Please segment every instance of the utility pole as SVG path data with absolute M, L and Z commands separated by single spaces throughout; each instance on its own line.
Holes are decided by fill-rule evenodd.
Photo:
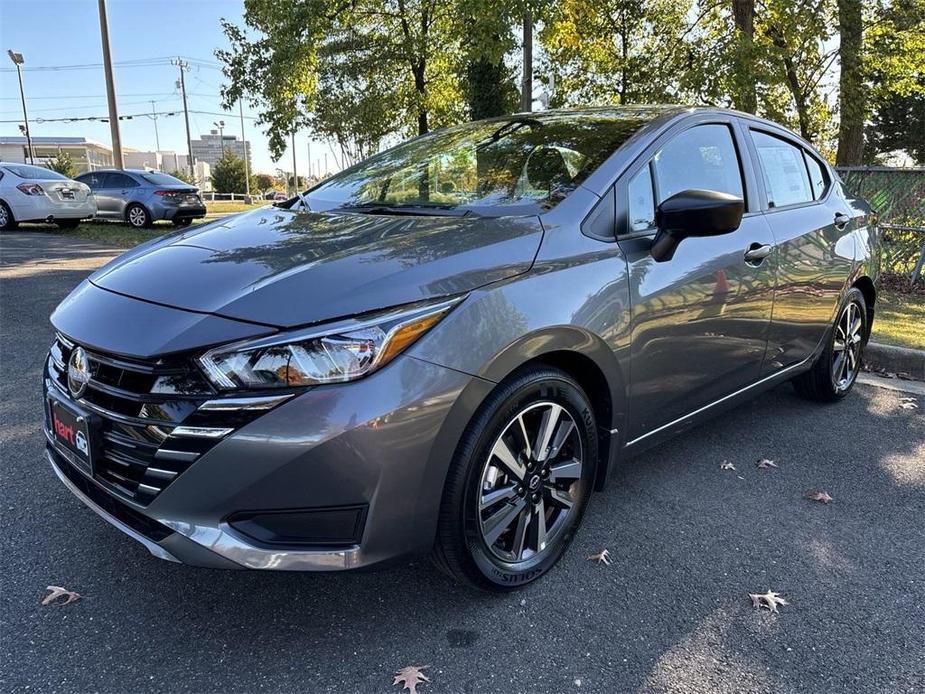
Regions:
M 293 178 L 294 192 L 298 192 L 299 190 L 296 162 L 295 135 L 295 130 L 292 131 L 291 138 L 292 148 L 293 170 Z
M 115 92 L 114 79 L 111 56 L 107 17 L 105 0 L 98 0 L 99 17 L 104 67 L 106 81 L 108 105 L 113 154 L 113 161 L 115 169 L 123 169 L 124 165 Z
M 242 147 L 245 169 L 246 196 L 246 202 L 250 203 L 250 194 L 251 196 L 249 177 L 250 177 L 248 155 L 249 155 L 248 146 L 245 134 L 243 111 L 243 100 L 239 99 L 239 113 L 241 129 Z
M 532 111 L 533 95 L 533 21 L 532 14 L 529 10 L 524 13 L 523 22 L 523 70 L 521 104 L 521 111 L 526 112 Z
M 151 117 L 154 123 L 155 136 L 156 140 L 156 152 L 160 151 L 158 130 L 157 123 L 156 102 L 152 100 L 150 102 L 152 106 L 152 113 Z
M 311 139 L 309 138 L 307 142 L 308 169 L 308 177 L 311 178 L 312 174 L 311 148 Z
M 328 153 L 324 151 L 324 172 L 323 177 L 327 179 L 328 173 L 328 158 L 327 160 Z
M 179 58 L 170 62 L 179 68 L 180 76 L 179 84 L 181 91 L 183 104 L 188 150 L 188 164 L 191 177 L 195 181 L 195 173 L 192 153 L 190 129 L 184 73 L 189 64 Z
M 26 102 L 24 94 L 23 82 L 21 68 L 24 62 L 23 54 L 8 50 L 9 57 L 16 66 L 19 82 L 22 103 L 24 122 L 24 131 L 27 141 L 27 150 L 29 155 L 30 163 L 34 165 L 34 152 L 29 128 L 29 124 L 26 107 Z

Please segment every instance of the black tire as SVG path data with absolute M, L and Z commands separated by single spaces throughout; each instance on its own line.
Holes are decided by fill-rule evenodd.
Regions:
M 67 220 L 56 220 L 56 224 L 59 228 L 64 229 L 74 229 L 78 227 L 81 221 L 80 219 L 69 219 Z
M 592 490 L 598 456 L 595 415 L 589 400 L 578 384 L 562 371 L 548 367 L 532 367 L 515 374 L 496 388 L 479 410 L 461 438 L 448 474 L 440 510 L 437 537 L 432 556 L 436 565 L 453 578 L 484 590 L 502 592 L 518 588 L 537 579 L 552 568 L 566 549 L 580 523 Z M 486 475 L 491 471 L 494 447 L 522 417 L 541 417 L 539 408 L 547 408 L 567 424 L 562 412 L 566 412 L 574 425 L 565 444 L 545 446 L 550 452 L 546 462 L 531 462 L 519 484 L 513 476 L 505 482 L 516 486 L 518 496 L 483 510 L 480 505 L 486 498 Z M 526 504 L 496 542 L 490 546 L 484 534 L 485 514 L 494 515 L 496 510 L 515 511 L 518 503 Z M 524 548 L 529 541 L 521 540 L 520 549 L 514 550 L 520 558 L 532 550 L 532 555 L 518 561 L 507 561 L 499 557 L 497 545 L 506 537 L 513 538 L 519 530 L 521 539 L 528 532 L 532 533 L 534 550 Z M 566 475 L 566 480 L 553 481 L 559 474 L 550 475 L 548 467 L 563 469 L 573 457 L 577 449 L 581 460 L 580 476 Z M 549 494 L 564 494 L 573 501 L 568 510 L 563 510 Z M 527 517 L 525 525 L 533 530 L 522 530 L 519 524 L 524 512 Z M 540 526 L 548 543 L 538 540 Z M 554 426 L 557 442 L 561 430 L 558 423 Z M 525 426 L 523 440 L 532 438 Z M 543 419 L 537 431 L 541 431 L 547 419 Z M 562 408 L 560 412 L 551 407 L 552 403 Z M 518 461 L 533 460 L 517 455 Z M 532 485 L 541 474 L 540 484 Z M 545 519 L 539 522 L 540 511 Z
M 6 202 L 0 201 L 0 231 L 12 231 L 18 228 L 18 223 L 14 218 L 12 212 Z
M 181 228 L 185 227 L 190 226 L 193 220 L 190 218 L 183 218 L 179 219 L 175 219 L 171 221 L 175 227 Z
M 862 364 L 863 350 L 869 335 L 868 317 L 866 304 L 862 291 L 853 287 L 848 292 L 837 314 L 825 347 L 810 370 L 796 377 L 792 382 L 797 393 L 804 398 L 820 402 L 834 402 L 846 397 L 853 387 Z M 847 316 L 860 323 L 854 338 L 846 342 L 842 338 L 844 331 L 842 326 Z M 848 344 L 848 349 L 838 349 L 839 344 Z
M 135 229 L 150 228 L 152 224 L 151 216 L 144 206 L 137 203 L 133 203 L 126 208 L 125 218 L 128 224 Z

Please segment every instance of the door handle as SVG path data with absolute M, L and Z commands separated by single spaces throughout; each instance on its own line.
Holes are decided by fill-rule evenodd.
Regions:
M 772 251 L 772 245 L 766 244 L 752 243 L 746 251 L 744 257 L 746 263 L 757 265 L 761 263 Z
M 834 221 L 835 227 L 839 230 L 843 230 L 848 224 L 851 220 L 850 216 L 840 212 L 835 214 Z

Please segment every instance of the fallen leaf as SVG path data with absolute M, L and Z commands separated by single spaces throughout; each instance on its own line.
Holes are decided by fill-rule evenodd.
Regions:
M 429 678 L 424 675 L 421 671 L 430 666 L 408 666 L 395 673 L 394 677 L 393 686 L 401 683 L 403 692 L 406 688 L 412 694 L 417 694 L 417 685 L 423 682 L 430 682 Z
M 901 403 L 900 407 L 903 409 L 918 409 L 918 405 L 917 403 L 913 401 L 908 401 L 910 402 L 905 402 Z
M 775 468 L 780 467 L 772 460 L 766 459 L 764 458 L 756 462 L 756 467 L 760 469 Z
M 724 462 L 720 464 L 720 469 L 723 470 L 736 470 L 735 466 L 727 461 L 722 461 Z
M 612 561 L 609 551 L 606 548 L 597 554 L 592 555 L 586 558 L 590 561 L 595 561 L 599 564 L 603 564 L 607 566 L 611 565 Z
M 58 586 L 47 586 L 47 590 L 52 592 L 41 601 L 41 605 L 45 606 L 53 604 L 65 605 L 76 601 L 84 597 L 77 593 Z M 63 597 L 63 602 L 59 599 Z
M 822 490 L 814 490 L 807 493 L 806 498 L 812 501 L 817 501 L 822 503 L 827 504 L 834 500 L 828 493 Z
M 758 609 L 765 608 L 774 613 L 778 612 L 777 605 L 784 606 L 789 605 L 789 602 L 779 595 L 781 594 L 769 590 L 766 594 L 748 594 L 754 608 Z

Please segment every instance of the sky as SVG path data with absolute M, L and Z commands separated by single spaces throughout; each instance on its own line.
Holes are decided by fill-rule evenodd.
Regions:
M 190 113 L 190 127 L 193 140 L 214 128 L 213 121 L 225 120 L 225 134 L 242 135 L 238 109 L 222 114 L 220 94 L 223 77 L 214 50 L 228 46 L 219 22 L 223 18 L 242 24 L 243 0 L 107 0 L 109 30 L 119 115 L 134 115 L 134 119 L 121 121 L 122 146 L 142 150 L 155 150 L 155 121 L 142 113 L 177 111 L 177 115 L 157 117 L 157 127 L 161 149 L 187 153 L 187 147 L 177 69 L 167 61 L 179 55 L 191 61 L 191 69 L 185 74 L 189 109 L 208 113 Z M 98 122 L 37 122 L 41 119 L 108 115 L 97 0 L 0 0 L 0 135 L 17 136 L 23 116 L 15 67 L 5 53 L 9 48 L 24 55 L 23 78 L 32 136 L 82 136 L 111 146 L 110 125 Z M 245 131 L 251 146 L 254 171 L 272 173 L 278 168 L 292 171 L 292 151 L 287 151 L 276 164 L 270 158 L 266 138 L 253 119 L 257 114 L 245 106 Z M 324 152 L 331 172 L 337 168 L 327 142 L 310 142 L 313 171 L 324 169 Z M 305 131 L 296 134 L 296 162 L 299 175 L 308 173 L 309 137 Z M 66 69 L 35 69 L 62 66 L 90 66 Z

